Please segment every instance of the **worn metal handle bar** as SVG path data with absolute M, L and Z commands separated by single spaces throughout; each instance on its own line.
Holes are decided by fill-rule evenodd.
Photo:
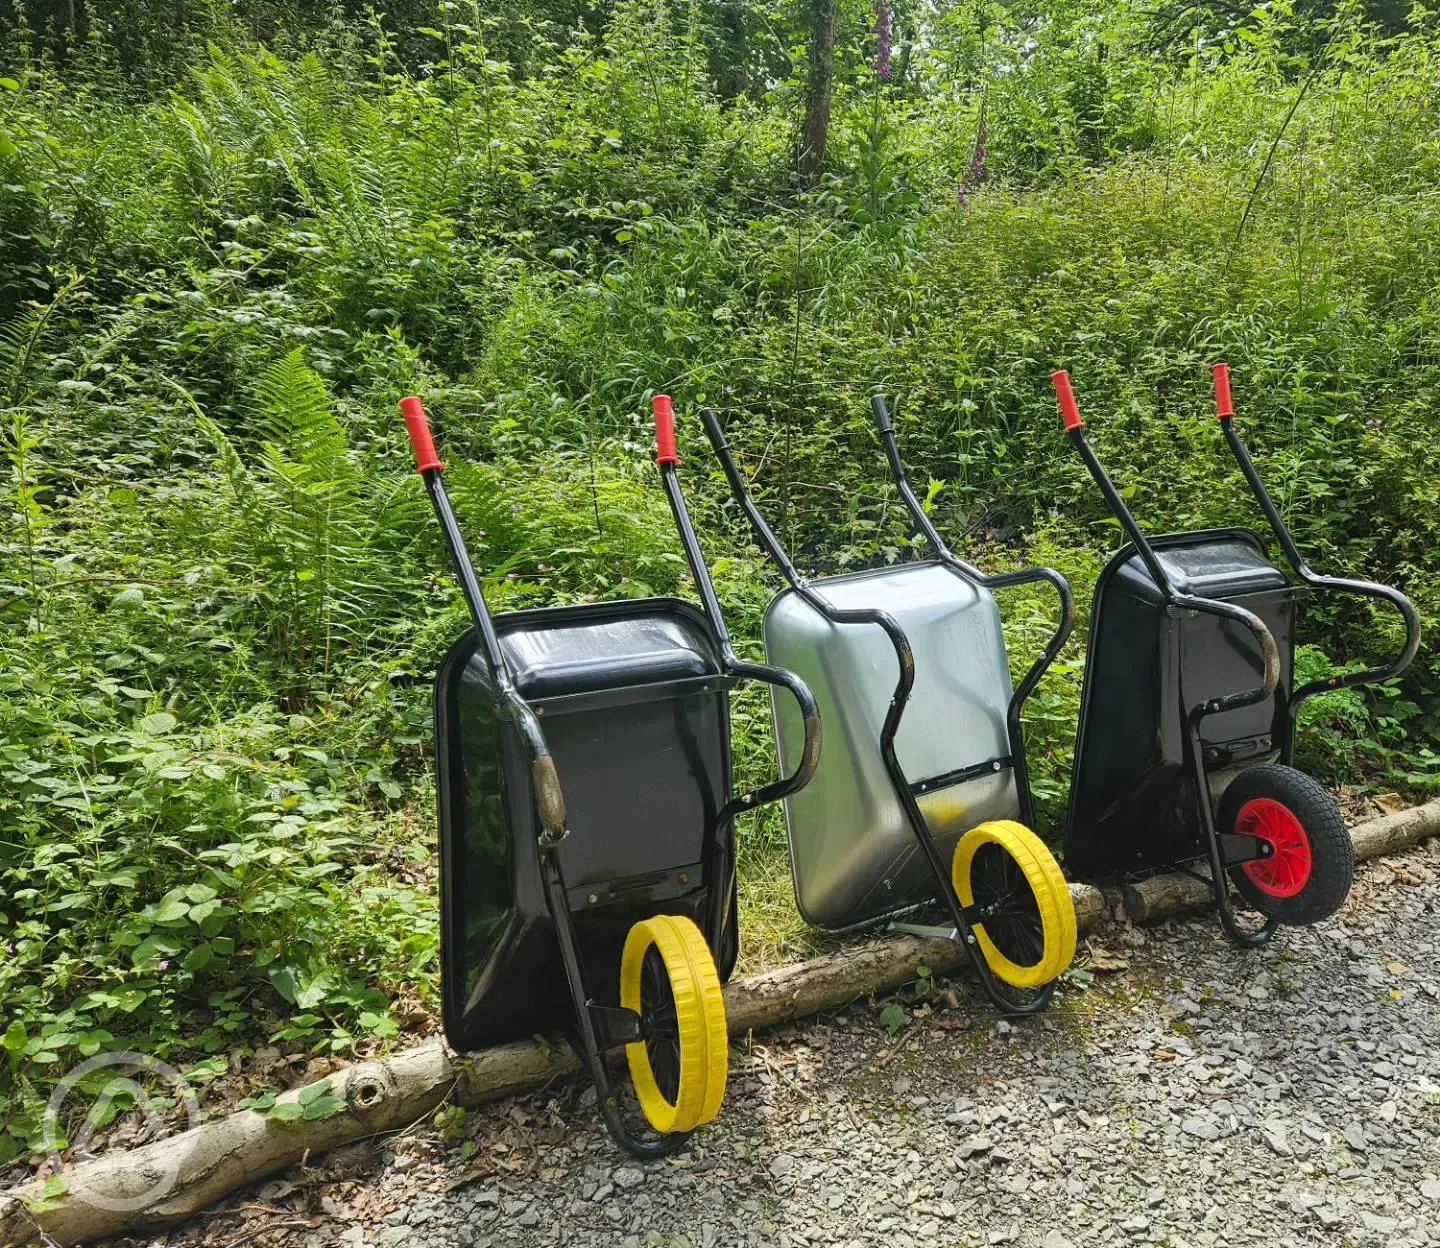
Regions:
M 656 462 L 705 612 L 715 629 L 725 674 L 738 679 L 751 679 L 786 688 L 799 704 L 804 722 L 804 742 L 800 762 L 792 774 L 730 801 L 716 821 L 721 826 L 736 814 L 777 801 L 806 787 L 821 759 L 822 727 L 816 700 L 807 685 L 795 674 L 770 666 L 742 661 L 735 653 L 712 580 L 678 480 L 678 457 L 672 403 L 668 395 L 656 395 L 653 401 L 657 440 Z
M 484 657 L 502 703 L 521 734 L 527 751 L 542 828 L 538 841 L 543 849 L 555 848 L 568 834 L 563 796 L 554 762 L 536 716 L 516 689 L 501 647 L 476 573 L 442 481 L 444 466 L 438 457 L 421 399 L 411 396 L 401 400 L 400 405 L 420 474 L 424 480 L 467 602 Z
M 1405 623 L 1406 637 L 1400 653 L 1393 659 L 1360 672 L 1313 681 L 1303 686 L 1292 695 L 1290 709 L 1292 720 L 1303 702 L 1320 693 L 1388 680 L 1402 673 L 1414 659 L 1421 641 L 1421 625 L 1417 611 L 1407 596 L 1396 588 L 1372 582 L 1317 574 L 1309 567 L 1259 474 L 1235 426 L 1228 366 L 1220 363 L 1213 366 L 1218 417 L 1228 444 L 1252 492 L 1255 496 L 1287 560 L 1300 580 L 1311 588 L 1349 593 L 1385 601 L 1399 611 Z
M 1261 648 L 1263 664 L 1262 684 L 1254 688 L 1210 700 L 1191 709 L 1190 715 L 1200 717 L 1258 703 L 1273 694 L 1279 682 L 1280 666 L 1278 647 L 1268 627 L 1258 615 L 1234 604 L 1177 591 L 1171 583 L 1162 563 L 1085 437 L 1085 422 L 1080 418 L 1067 373 L 1062 370 L 1051 375 L 1065 421 L 1066 431 L 1109 506 L 1141 558 L 1169 608 L 1195 611 L 1233 620 L 1245 627 L 1254 635 Z

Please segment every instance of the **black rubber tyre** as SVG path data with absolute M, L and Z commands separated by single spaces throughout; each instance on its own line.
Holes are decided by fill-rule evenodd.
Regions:
M 1311 925 L 1332 916 L 1344 905 L 1355 876 L 1354 844 L 1338 807 L 1326 790 L 1307 774 L 1285 765 L 1269 764 L 1246 769 L 1225 790 L 1216 816 L 1219 831 L 1256 834 L 1256 818 L 1273 811 L 1284 824 L 1286 813 L 1298 823 L 1297 853 L 1300 839 L 1308 850 L 1308 868 L 1303 877 L 1256 879 L 1271 874 L 1271 864 L 1243 864 L 1230 868 L 1230 875 L 1240 893 L 1262 914 L 1289 925 Z

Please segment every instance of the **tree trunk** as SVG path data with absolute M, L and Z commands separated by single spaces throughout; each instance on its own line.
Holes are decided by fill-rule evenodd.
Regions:
M 797 171 L 802 181 L 812 182 L 823 168 L 827 149 L 833 84 L 834 60 L 838 11 L 838 0 L 810 0 L 808 7 L 811 24 L 811 32 L 805 118 L 797 161 Z

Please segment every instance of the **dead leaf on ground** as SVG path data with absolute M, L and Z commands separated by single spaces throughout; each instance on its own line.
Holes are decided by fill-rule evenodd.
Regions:
M 446 1192 L 451 1192 L 478 1180 L 493 1176 L 496 1172 L 493 1166 L 486 1163 L 476 1163 L 445 1184 L 441 1189 Z
M 1122 955 L 1087 941 L 1087 967 L 1095 971 L 1107 973 L 1127 970 L 1130 964 L 1127 958 Z

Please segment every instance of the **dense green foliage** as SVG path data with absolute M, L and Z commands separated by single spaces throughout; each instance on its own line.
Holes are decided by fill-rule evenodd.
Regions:
M 81 10 L 73 38 L 52 5 L 0 11 L 0 475 L 0 1047 L 0 1164 L 37 1139 L 40 1094 L 78 1055 L 136 1045 L 192 1062 L 267 1038 L 348 1053 L 422 1024 L 434 1002 L 435 938 L 428 677 L 465 620 L 394 410 L 398 395 L 426 394 L 451 471 L 447 477 L 497 609 L 608 595 L 687 592 L 683 563 L 648 457 L 647 396 L 676 395 L 690 493 L 735 633 L 752 652 L 774 579 L 749 546 L 694 427 L 701 398 L 723 408 L 765 504 L 810 566 L 830 569 L 904 558 L 909 538 L 868 424 L 867 393 L 896 395 L 904 449 L 942 527 L 989 567 L 1052 562 L 1086 595 L 1117 533 L 1059 434 L 1046 374 L 1071 369 L 1099 449 L 1154 529 L 1256 520 L 1208 414 L 1207 360 L 1229 358 L 1246 433 L 1316 566 L 1400 581 L 1440 621 L 1440 306 L 1440 34 L 1431 15 L 1268 4 L 1180 39 L 1146 12 L 1075 5 L 898 7 L 894 79 L 871 73 L 870 10 L 843 3 L 827 174 L 802 190 L 791 175 L 805 70 L 804 5 L 679 6 L 648 0 L 564 12 L 412 2 L 390 17 L 336 12 L 290 30 L 269 10 L 192 7 L 175 26 L 131 24 L 129 53 Z M 1307 718 L 1303 761 L 1330 781 L 1416 789 L 1432 783 L 1440 672 L 1425 653 L 1401 688 L 1331 698 Z M 748 941 L 769 956 L 800 941 L 775 814 L 742 829 Z M 1077 643 L 1035 699 L 1030 718 L 1037 786 L 1051 820 L 1063 802 L 1081 673 Z M 1396 644 L 1394 620 L 1351 602 L 1310 611 L 1305 672 Z M 753 693 L 736 708 L 741 769 L 769 773 L 767 708 Z M 1045 637 L 1049 605 L 1042 597 L 1009 603 L 1017 664 Z

